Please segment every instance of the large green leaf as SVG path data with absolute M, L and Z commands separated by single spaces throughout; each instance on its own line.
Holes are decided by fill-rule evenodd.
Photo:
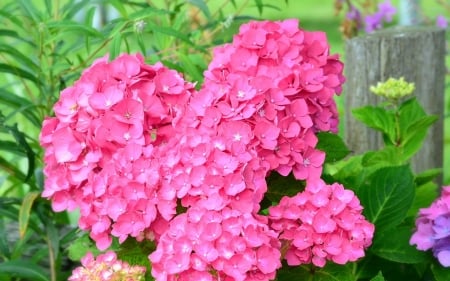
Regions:
M 317 134 L 318 142 L 316 148 L 326 153 L 325 163 L 332 163 L 342 159 L 346 157 L 350 152 L 350 151 L 342 139 L 339 135 L 327 132 L 321 132 Z
M 357 194 L 361 201 L 362 206 L 364 206 L 364 214 L 368 220 L 375 224 L 376 229 L 376 233 L 381 233 L 386 230 L 394 227 L 400 224 L 405 217 L 414 200 L 415 188 L 413 175 L 409 166 L 403 166 L 382 168 L 373 173 L 362 186 L 358 189 Z
M 396 139 L 395 114 L 381 107 L 375 106 L 364 106 L 364 107 L 353 109 L 352 113 L 355 118 L 363 123 L 369 127 L 379 131 L 386 135 L 392 144 L 395 144 Z
M 450 268 L 448 267 L 444 267 L 436 261 L 432 263 L 430 267 L 435 281 L 449 281 L 450 279 Z
M 37 265 L 36 264 L 26 260 L 14 260 L 12 261 L 6 261 L 0 264 L 0 272 L 10 274 L 13 276 L 25 279 L 25 280 L 42 281 L 49 281 L 50 279 L 48 278 L 49 274 L 42 268 Z
M 429 259 L 429 255 L 426 252 L 417 250 L 415 247 L 408 244 L 412 234 L 412 228 L 407 226 L 399 227 L 393 228 L 379 232 L 375 235 L 371 251 L 378 256 L 388 260 L 400 263 L 407 263 L 409 264 L 425 262 Z

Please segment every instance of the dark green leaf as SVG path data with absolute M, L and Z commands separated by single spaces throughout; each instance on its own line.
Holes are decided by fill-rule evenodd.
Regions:
M 372 281 L 385 281 L 385 280 L 381 271 L 379 271 L 377 275 L 371 279 L 369 280 Z
M 391 144 L 395 144 L 396 140 L 395 125 L 395 116 L 393 112 L 388 111 L 383 108 L 374 106 L 364 106 L 366 107 L 357 108 L 352 110 L 352 113 L 355 118 L 363 123 L 369 127 L 379 131 L 386 135 L 389 140 Z
M 290 267 L 284 266 L 278 271 L 276 280 L 281 281 L 307 280 L 312 281 L 356 281 L 349 266 L 344 265 L 340 265 L 329 263 L 324 267 L 320 268 L 309 265 L 305 265 L 294 267 Z
M 29 145 L 25 138 L 24 134 L 18 130 L 17 125 L 16 123 L 14 126 L 8 126 L 8 128 L 14 138 L 20 147 L 22 147 L 26 154 L 28 162 L 28 170 L 24 182 L 28 181 L 33 175 L 34 174 L 35 162 L 35 154 L 34 152 Z
M 450 279 L 450 268 L 448 267 L 444 267 L 436 261 L 432 263 L 430 267 L 434 278 L 435 278 L 435 281 L 449 281 Z
M 27 99 L 21 97 L 3 89 L 0 89 L 0 103 L 8 107 L 9 108 L 14 110 L 9 116 L 10 118 L 12 114 L 19 113 L 23 114 L 32 124 L 39 128 L 42 126 L 40 118 L 36 114 L 35 105 L 33 104 Z
M 12 261 L 6 261 L 0 264 L 0 272 L 4 273 L 8 273 L 14 276 L 28 280 L 39 281 L 49 281 L 48 274 L 44 269 L 33 263 L 29 261 L 25 260 L 14 260 Z
M 370 176 L 364 184 L 357 190 L 357 194 L 361 201 L 362 206 L 364 206 L 364 214 L 368 220 L 375 224 L 376 233 L 381 233 L 387 229 L 395 227 L 401 223 L 405 217 L 414 200 L 415 189 L 412 172 L 408 166 L 400 166 L 398 167 L 391 167 L 379 169 Z
M 35 71 L 39 71 L 40 67 L 34 62 L 29 58 L 29 55 L 26 55 L 20 52 L 17 48 L 12 46 L 8 44 L 0 44 L 0 53 L 2 53 L 9 54 L 13 59 L 14 57 L 14 61 L 19 63 L 23 66 L 25 66 L 28 68 L 30 68 Z
M 426 252 L 417 250 L 415 247 L 408 244 L 412 234 L 412 228 L 408 226 L 403 226 L 382 231 L 378 231 L 375 235 L 371 251 L 378 256 L 388 260 L 400 263 L 406 263 L 408 264 L 426 262 L 430 256 Z
M 15 142 L 11 141 L 0 141 L 0 150 L 18 155 L 19 156 L 26 156 L 26 154 L 24 150 Z
M 265 195 L 270 201 L 274 203 L 278 203 L 283 196 L 293 196 L 300 192 L 304 190 L 305 183 L 296 179 L 291 172 L 288 176 L 281 176 L 278 172 L 273 171 L 267 179 L 268 190 Z
M 8 237 L 6 231 L 6 227 L 5 222 L 6 221 L 1 218 L 0 219 L 0 259 L 10 259 L 11 257 L 10 249 L 9 248 L 9 243 L 6 238 Z M 1 207 L 1 203 L 0 205 Z
M 415 176 L 415 182 L 417 186 L 419 186 L 427 183 L 434 180 L 440 175 L 442 174 L 442 170 L 441 168 L 437 168 L 435 169 L 430 169 L 420 173 Z
M 316 148 L 326 153 L 326 157 L 325 162 L 328 163 L 332 163 L 342 159 L 346 157 L 350 152 L 350 151 L 345 144 L 341 137 L 336 134 L 331 133 L 327 132 L 321 132 L 317 134 L 318 142 Z
M 26 177 L 27 179 L 26 175 L 15 166 L 8 161 L 2 157 L 0 155 L 0 169 L 7 173 L 11 176 L 23 182 L 25 182 Z

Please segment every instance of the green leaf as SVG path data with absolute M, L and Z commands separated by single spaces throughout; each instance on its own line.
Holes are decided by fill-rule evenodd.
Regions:
M 182 54 L 183 53 L 178 53 L 178 56 L 184 69 L 184 73 L 188 74 L 189 75 L 191 79 L 189 80 L 197 82 L 198 84 L 202 84 L 203 79 L 203 75 L 201 71 L 199 69 L 192 61 L 190 57 L 190 56 Z
M 339 135 L 327 132 L 321 132 L 317 133 L 318 141 L 316 148 L 326 153 L 325 163 L 332 163 L 342 159 L 346 157 L 350 152 L 350 151 L 347 147 L 342 139 Z
M 395 144 L 396 140 L 395 125 L 395 117 L 394 113 L 383 108 L 375 106 L 364 106 L 366 107 L 357 108 L 352 110 L 352 113 L 355 118 L 369 127 L 379 131 L 383 133 L 390 140 L 391 144 Z
M 428 133 L 428 129 L 438 120 L 438 116 L 426 116 L 414 122 L 409 126 L 407 131 L 401 138 L 401 146 L 403 147 L 403 151 L 404 157 L 410 158 L 418 151 L 422 148 L 422 145 Z
M 26 177 L 27 179 L 26 175 L 15 166 L 8 161 L 2 157 L 0 155 L 0 169 L 9 174 L 13 177 L 23 182 L 25 182 Z
M 255 3 L 257 8 L 260 15 L 262 15 L 263 9 L 263 4 L 262 0 L 254 0 Z
M 27 230 L 30 217 L 31 210 L 34 202 L 38 197 L 40 193 L 36 191 L 32 192 L 27 193 L 23 199 L 23 201 L 19 211 L 19 233 L 21 240 L 24 237 Z
M 3 218 L 0 218 L 0 259 L 2 259 L 2 258 L 7 260 L 11 258 L 11 255 L 9 246 L 9 242 L 7 241 L 7 237 L 5 221 Z
M 423 208 L 429 207 L 433 201 L 437 198 L 439 194 L 438 191 L 438 185 L 433 182 L 428 182 L 426 183 L 421 185 L 417 187 L 415 192 L 416 194 L 414 201 L 408 212 L 407 216 L 415 218 L 417 216 L 420 209 Z
M 439 261 L 434 261 L 431 265 L 430 267 L 434 278 L 435 278 L 435 281 L 449 281 L 450 279 L 450 268 L 448 267 L 444 267 L 437 262 Z
M 398 147 L 394 146 L 387 146 L 382 149 L 375 151 L 369 151 L 364 154 L 362 161 L 362 165 L 365 167 L 375 167 L 380 168 L 382 167 L 397 166 L 405 163 L 404 159 L 401 156 L 401 152 Z
M 416 175 L 415 178 L 415 182 L 417 186 L 419 186 L 435 180 L 438 176 L 442 174 L 442 168 L 437 168 L 435 169 L 429 169 Z
M 117 252 L 118 259 L 128 262 L 131 265 L 137 265 L 144 266 L 148 269 L 150 269 L 150 263 L 148 257 L 149 253 L 152 253 L 156 248 L 154 242 L 147 240 L 143 240 L 142 242 L 138 242 L 134 239 L 128 239 L 121 244 L 119 249 Z
M 82 235 L 73 241 L 70 245 L 68 249 L 68 258 L 74 261 L 79 261 L 83 257 L 89 252 L 93 252 L 93 255 L 98 255 L 100 252 L 90 238 L 88 233 L 82 233 Z
M 417 250 L 415 247 L 408 244 L 412 234 L 412 228 L 408 226 L 403 226 L 382 231 L 378 231 L 374 238 L 373 244 L 371 247 L 371 251 L 378 256 L 388 260 L 400 263 L 412 264 L 417 263 L 425 262 L 428 260 L 429 256 L 427 252 Z
M 304 181 L 300 181 L 295 178 L 291 172 L 288 176 L 283 176 L 278 173 L 274 171 L 268 176 L 267 180 L 268 190 L 265 195 L 267 199 L 274 203 L 278 203 L 283 196 L 293 196 L 300 192 L 304 190 L 305 185 Z
M 211 14 L 207 5 L 206 6 L 206 2 L 202 0 L 188 0 L 187 2 L 195 6 L 201 10 L 208 20 L 212 19 L 211 18 Z
M 61 33 L 63 33 L 67 31 L 76 33 L 80 36 L 85 36 L 83 35 L 89 36 L 96 37 L 100 38 L 103 37 L 102 33 L 100 32 L 96 29 L 90 26 L 70 20 L 58 20 L 60 21 L 47 22 L 46 27 L 50 29 L 54 29 L 56 31 L 61 35 Z
M 281 281 L 305 280 L 314 281 L 356 281 L 349 266 L 345 265 L 339 265 L 331 263 L 327 263 L 325 267 L 321 268 L 316 267 L 309 265 L 305 265 L 294 267 L 283 266 L 278 272 L 276 280 Z
M 196 45 L 190 40 L 191 39 L 187 35 L 177 30 L 170 27 L 162 26 L 158 26 L 154 24 L 149 22 L 147 24 L 150 30 L 153 30 L 151 31 L 155 32 L 171 36 L 175 38 L 183 41 L 187 43 L 192 46 Z
M 41 121 L 37 115 L 35 109 L 34 111 L 35 105 L 31 103 L 28 99 L 23 98 L 4 89 L 0 89 L 0 104 L 7 106 L 12 109 L 14 109 L 14 113 L 21 113 L 34 125 L 39 128 L 41 128 Z
M 371 279 L 369 280 L 372 281 L 385 281 L 385 280 L 381 271 L 379 271 L 377 275 Z
M 23 149 L 26 154 L 28 162 L 28 169 L 24 182 L 26 182 L 32 177 L 34 173 L 35 163 L 35 154 L 34 152 L 27 142 L 23 133 L 18 130 L 17 125 L 16 123 L 14 126 L 9 126 L 7 127 L 18 144 Z
M 364 206 L 364 214 L 368 220 L 375 224 L 376 233 L 381 233 L 386 230 L 394 227 L 400 224 L 405 217 L 414 200 L 415 188 L 413 179 L 413 175 L 409 166 L 405 166 L 382 168 L 373 173 L 361 187 L 357 190 L 357 194 L 361 201 L 362 206 Z
M 25 260 L 15 260 L 11 261 L 6 261 L 0 264 L 0 272 L 10 274 L 14 276 L 28 280 L 39 281 L 49 281 L 48 274 L 44 269 L 33 263 L 29 261 Z
M 110 46 L 109 59 L 110 61 L 117 57 L 120 53 L 121 48 L 120 50 L 122 36 L 119 34 L 117 34 L 113 39 Z
M 9 73 L 28 80 L 36 84 L 37 85 L 41 85 L 41 81 L 32 73 L 28 71 L 18 67 L 3 63 L 0 63 L 0 72 L 7 73 Z

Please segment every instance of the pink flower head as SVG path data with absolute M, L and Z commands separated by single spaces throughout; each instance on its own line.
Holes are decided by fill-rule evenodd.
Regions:
M 341 86 L 344 81 L 342 63 L 334 56 L 329 56 L 329 47 L 324 33 L 299 30 L 297 20 L 287 20 L 285 21 L 253 21 L 241 26 L 240 31 L 234 38 L 232 43 L 223 45 L 215 49 L 213 59 L 205 73 L 205 81 L 201 90 L 193 96 L 195 110 L 202 114 L 206 111 L 198 107 L 198 102 L 203 101 L 202 106 L 217 107 L 221 115 L 215 117 L 223 119 L 217 123 L 225 123 L 229 120 L 238 121 L 250 128 L 252 134 L 245 133 L 247 150 L 253 149 L 271 170 L 280 169 L 285 175 L 295 167 L 295 176 L 300 179 L 319 178 L 321 171 L 321 157 L 315 157 L 316 161 L 310 168 L 317 167 L 317 171 L 306 172 L 304 158 L 309 159 L 307 147 L 314 148 L 315 144 L 308 143 L 299 148 L 298 142 L 303 136 L 320 131 L 337 131 L 337 115 L 336 104 L 332 101 L 333 95 L 341 93 Z
M 98 280 L 102 281 L 123 280 L 131 280 L 136 281 L 145 280 L 145 276 L 146 268 L 139 266 L 131 266 L 126 262 L 119 260 L 114 252 L 109 251 L 96 257 L 89 253 L 81 259 L 82 266 L 78 267 L 72 271 L 72 275 L 67 279 L 70 281 L 85 281 Z
M 193 91 L 193 84 L 185 82 L 179 74 L 160 65 L 145 65 L 140 55 L 122 55 L 110 62 L 105 58 L 98 60 L 89 68 L 84 71 L 79 80 L 62 92 L 59 100 L 55 105 L 55 117 L 46 119 L 40 138 L 41 144 L 45 150 L 45 166 L 44 171 L 46 178 L 43 196 L 52 199 L 54 211 L 71 210 L 78 206 L 81 212 L 80 227 L 91 232 L 91 237 L 96 240 L 99 248 L 106 249 L 111 241 L 109 234 L 119 237 L 122 242 L 129 236 L 137 237 L 143 232 L 149 230 L 157 217 L 169 220 L 175 214 L 176 196 L 166 200 L 156 200 L 165 171 L 181 160 L 175 150 L 168 151 L 172 144 L 178 143 L 182 133 L 182 129 L 174 127 L 186 111 L 187 101 Z M 173 187 L 176 195 L 178 187 Z
M 271 228 L 278 232 L 283 243 L 289 246 L 284 256 L 289 265 L 298 265 L 312 262 L 316 266 L 323 267 L 328 259 L 339 264 L 344 264 L 350 261 L 355 261 L 365 255 L 363 250 L 371 245 L 374 231 L 374 225 L 367 221 L 362 214 L 362 208 L 357 198 L 352 191 L 344 189 L 342 185 L 335 183 L 329 186 L 321 180 L 308 181 L 305 191 L 300 193 L 293 197 L 283 197 L 279 204 L 269 208 L 269 219 Z
M 228 208 L 218 211 L 211 211 L 192 207 L 186 212 L 175 217 L 169 226 L 169 230 L 160 239 L 156 249 L 149 257 L 152 264 L 152 275 L 158 280 L 180 280 L 174 278 L 186 278 L 192 274 L 198 275 L 210 281 L 210 273 L 216 276 L 220 276 L 221 280 L 249 280 L 253 276 L 259 276 L 263 280 L 270 280 L 274 278 L 276 270 L 281 266 L 279 243 L 275 232 L 268 228 L 266 218 L 255 214 L 244 213 Z
M 427 208 L 420 209 L 418 217 L 416 221 L 416 229 L 410 240 L 411 245 L 416 245 L 417 249 L 424 251 L 431 249 L 434 255 L 444 267 L 450 267 L 450 186 L 443 186 L 441 195 Z

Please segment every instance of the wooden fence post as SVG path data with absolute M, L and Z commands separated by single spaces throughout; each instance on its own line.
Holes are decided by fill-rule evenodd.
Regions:
M 381 99 L 369 91 L 369 87 L 380 81 L 384 81 L 391 77 L 396 78 L 404 77 L 406 81 L 415 83 L 415 94 L 425 109 L 427 113 L 439 116 L 439 120 L 433 125 L 428 134 L 423 147 L 412 160 L 413 169 L 418 173 L 431 168 L 439 168 L 443 166 L 443 121 L 445 77 L 445 30 L 433 27 L 395 27 L 359 37 L 353 38 L 346 42 L 346 56 L 345 72 L 347 80 L 344 86 L 345 104 L 345 137 L 350 149 L 356 153 L 380 148 L 383 144 L 380 134 L 366 127 L 352 117 L 351 109 L 367 105 L 373 105 L 379 103 Z

